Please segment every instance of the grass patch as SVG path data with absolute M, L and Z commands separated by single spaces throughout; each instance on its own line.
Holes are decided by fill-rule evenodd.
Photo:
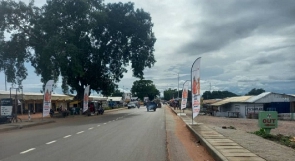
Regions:
M 256 131 L 252 133 L 262 137 L 263 138 L 273 141 L 274 141 L 281 144 L 282 145 L 284 145 L 292 148 L 295 149 L 295 137 L 282 135 L 282 134 L 273 135 L 271 134 L 267 134 L 264 129 L 260 129 L 259 131 Z

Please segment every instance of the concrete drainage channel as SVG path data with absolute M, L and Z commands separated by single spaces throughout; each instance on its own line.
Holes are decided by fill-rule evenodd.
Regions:
M 202 124 L 199 124 L 195 122 L 194 121 L 192 126 L 191 122 L 192 124 L 192 119 L 189 117 L 185 115 L 178 115 L 186 124 L 187 127 L 192 133 L 200 142 L 200 144 L 204 146 L 210 155 L 217 161 L 264 161 L 266 160 L 262 158 L 253 153 L 231 140 L 225 137 L 214 130 Z M 177 112 L 170 108 L 173 111 L 177 116 Z

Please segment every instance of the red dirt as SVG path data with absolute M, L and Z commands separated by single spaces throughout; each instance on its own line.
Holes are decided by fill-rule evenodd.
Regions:
M 201 145 L 200 145 L 196 139 L 187 128 L 185 123 L 178 117 L 173 113 L 172 113 L 170 109 L 168 108 L 167 112 L 169 111 L 170 114 L 172 114 L 174 119 L 176 123 L 176 135 L 186 149 L 186 150 L 190 157 L 193 161 L 214 161 L 214 160 L 208 153 L 205 148 Z

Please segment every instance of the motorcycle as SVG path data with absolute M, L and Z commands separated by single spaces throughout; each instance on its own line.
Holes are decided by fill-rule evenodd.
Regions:
M 53 109 L 50 109 L 50 117 L 52 118 L 54 114 L 54 113 Z
M 104 109 L 103 108 L 99 108 L 97 114 L 98 116 L 99 114 L 103 115 L 104 111 Z

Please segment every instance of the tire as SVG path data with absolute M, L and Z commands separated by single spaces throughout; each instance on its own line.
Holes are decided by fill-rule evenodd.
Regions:
M 23 121 L 19 118 L 17 118 L 18 123 L 19 122 L 21 122 Z
M 157 109 L 154 109 L 154 113 L 156 110 Z
M 149 112 L 149 109 L 147 107 L 147 112 Z
M 10 118 L 9 121 L 9 123 L 11 123 L 15 122 L 14 119 L 15 118 Z

